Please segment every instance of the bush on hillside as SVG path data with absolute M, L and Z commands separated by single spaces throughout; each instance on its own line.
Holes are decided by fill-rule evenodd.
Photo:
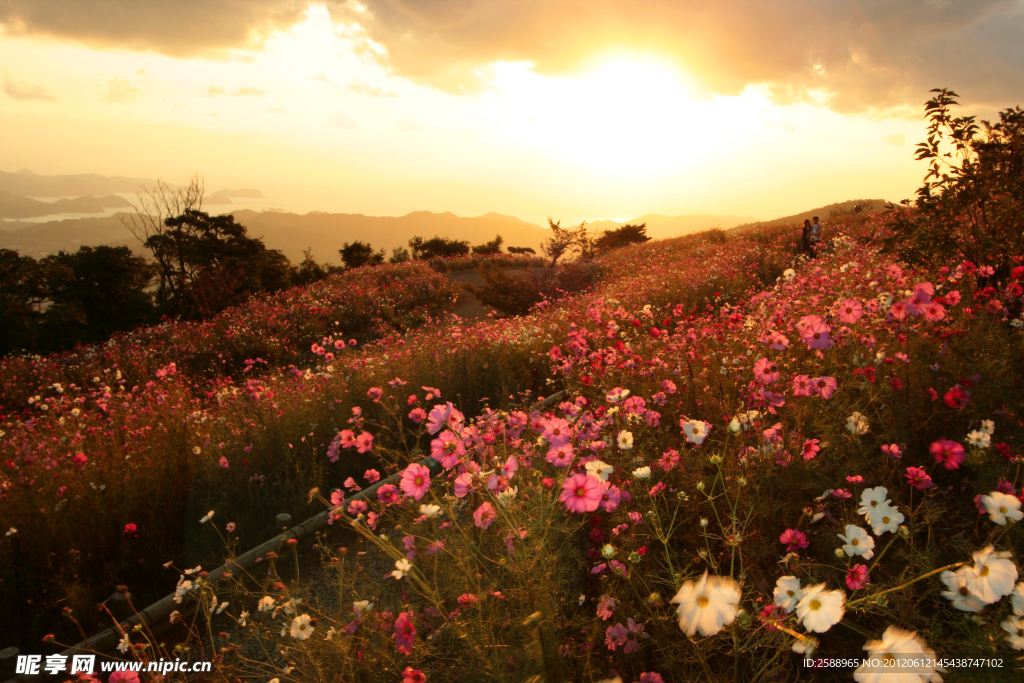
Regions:
M 438 257 L 447 257 L 468 255 L 470 251 L 470 245 L 468 241 L 461 241 L 438 236 L 426 240 L 416 235 L 408 243 L 411 250 L 413 259 L 428 259 Z
M 501 246 L 503 242 L 503 238 L 498 234 L 494 239 L 486 243 L 472 247 L 472 253 L 475 255 L 493 255 L 501 253 Z
M 601 269 L 593 264 L 570 263 L 557 268 L 533 269 L 521 275 L 512 273 L 499 265 L 485 263 L 476 269 L 486 281 L 485 287 L 474 286 L 470 289 L 481 302 L 509 315 L 525 315 L 541 301 L 561 299 L 568 294 L 579 292 L 593 286 L 600 279 Z
M 633 244 L 640 244 L 648 241 L 652 238 L 646 235 L 646 223 L 635 225 L 628 224 L 615 229 L 606 229 L 601 237 L 597 239 L 595 245 L 599 251 L 607 251 L 611 249 L 619 248 Z
M 929 169 L 915 201 L 903 200 L 904 207 L 893 207 L 888 235 L 878 240 L 886 252 L 894 254 L 909 264 L 933 269 L 950 260 L 965 259 L 980 267 L 991 267 L 997 280 L 1004 281 L 1013 268 L 1009 256 L 1024 251 L 1024 111 L 1019 106 L 1000 112 L 997 124 L 983 121 L 980 132 L 974 116 L 953 117 L 951 109 L 958 105 L 956 93 L 945 88 L 932 90 L 936 95 L 924 105 L 928 122 L 928 141 L 918 145 L 916 159 L 930 161 Z
M 339 251 L 346 268 L 350 269 L 368 265 L 378 265 L 384 262 L 385 251 L 382 249 L 376 253 L 370 244 L 356 241 L 350 244 L 347 241 Z

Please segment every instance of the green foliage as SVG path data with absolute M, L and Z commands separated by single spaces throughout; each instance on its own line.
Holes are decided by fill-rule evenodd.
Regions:
M 411 260 L 411 256 L 408 249 L 401 247 L 397 247 L 392 250 L 392 254 L 389 260 L 390 263 L 404 263 Z
M 291 282 L 295 285 L 306 285 L 323 279 L 330 271 L 325 267 L 317 262 L 313 257 L 311 247 L 303 252 L 304 258 L 302 262 L 297 266 L 292 267 L 291 272 Z
M 1010 273 L 1010 256 L 1021 253 L 1024 243 L 1024 111 L 1019 106 L 999 112 L 999 120 L 995 125 L 983 120 L 980 129 L 973 116 L 953 117 L 951 109 L 958 105 L 956 92 L 935 88 L 936 95 L 924 105 L 929 124 L 927 141 L 918 145 L 916 159 L 929 161 L 929 170 L 913 204 L 907 199 L 902 203 L 909 208 L 893 207 L 888 235 L 878 240 L 885 251 L 896 255 L 911 265 L 933 268 L 952 259 L 967 259 L 980 266 L 994 267 L 996 279 L 1002 280 Z
M 503 238 L 498 234 L 492 241 L 472 247 L 472 253 L 475 255 L 492 255 L 501 253 L 501 246 L 503 242 Z
M 471 287 L 474 294 L 483 303 L 509 315 L 525 315 L 537 304 L 545 300 L 557 300 L 571 293 L 582 291 L 596 284 L 602 274 L 598 266 L 573 263 L 553 269 L 533 269 L 522 275 L 513 274 L 505 268 L 486 263 L 477 269 L 487 284 L 482 287 Z
M 155 268 L 144 259 L 133 255 L 127 247 L 100 246 L 96 247 L 83 246 L 75 253 L 61 252 L 42 261 L 41 266 L 46 274 L 50 307 L 46 310 L 40 346 L 47 351 L 68 348 L 79 342 L 95 343 L 104 341 L 116 332 L 125 331 L 152 323 L 156 315 L 151 295 L 146 291 L 155 273 Z
M 415 235 L 408 243 L 414 259 L 428 259 L 438 257 L 450 257 L 467 255 L 470 251 L 470 245 L 468 241 L 462 241 L 436 236 L 427 240 Z
M 384 263 L 385 252 L 382 248 L 379 252 L 375 252 L 370 244 L 359 241 L 349 243 L 347 241 L 339 251 L 346 268 L 355 268 L 368 265 L 378 265 Z
M 1 249 L 0 254 L 0 355 L 5 355 L 17 349 L 34 348 L 36 323 L 41 314 L 39 308 L 46 298 L 44 271 L 34 258 L 20 256 L 15 250 Z
M 602 252 L 634 244 L 640 244 L 649 241 L 651 238 L 646 235 L 646 223 L 636 225 L 624 225 L 614 230 L 606 229 L 601 237 L 596 240 L 596 246 L 598 250 Z

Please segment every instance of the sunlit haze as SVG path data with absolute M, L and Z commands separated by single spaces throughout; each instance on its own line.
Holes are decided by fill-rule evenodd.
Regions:
M 211 3 L 210 16 L 196 16 L 195 34 L 177 3 L 153 3 L 146 14 L 109 0 L 109 22 L 68 12 L 61 23 L 43 18 L 44 3 L 0 3 L 0 172 L 27 168 L 38 174 L 94 173 L 182 181 L 195 171 L 205 175 L 207 189 L 248 187 L 262 190 L 268 207 L 388 215 L 425 210 L 471 216 L 493 211 L 540 223 L 548 216 L 568 221 L 632 217 L 648 213 L 747 215 L 767 219 L 853 198 L 903 199 L 920 184 L 925 165 L 913 159 L 913 145 L 925 138 L 921 109 L 931 87 L 951 87 L 982 116 L 1013 104 L 1022 78 L 1006 27 L 1022 24 L 1022 3 L 973 3 L 972 11 L 938 7 L 935 3 L 888 3 L 921 22 L 902 37 L 897 10 L 874 3 L 837 3 L 788 27 L 747 17 L 732 27 L 725 18 L 746 3 L 726 3 L 700 19 L 721 34 L 699 39 L 685 26 L 687 2 L 677 12 L 642 20 L 649 2 L 624 3 L 621 33 L 614 32 L 615 6 L 598 2 L 604 20 L 587 19 L 559 53 L 551 45 L 575 30 L 571 15 L 531 3 L 493 3 L 489 14 L 477 3 L 390 3 L 297 5 L 291 2 Z M 973 74 L 942 44 L 959 36 L 994 42 L 990 51 L 976 55 L 979 73 Z

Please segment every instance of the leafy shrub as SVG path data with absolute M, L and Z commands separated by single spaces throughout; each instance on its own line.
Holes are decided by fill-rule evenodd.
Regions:
M 545 300 L 553 301 L 593 286 L 600 278 L 601 268 L 593 264 L 570 263 L 556 268 L 543 268 L 533 269 L 522 275 L 510 273 L 507 269 L 491 264 L 485 264 L 477 269 L 487 283 L 484 287 L 475 286 L 471 289 L 480 301 L 510 315 L 525 315 L 537 304 Z
M 412 252 L 412 259 L 429 259 L 437 257 L 449 257 L 470 254 L 470 245 L 468 241 L 463 241 L 437 236 L 426 240 L 416 235 L 409 242 L 409 246 Z
M 607 251 L 611 249 L 623 247 L 632 244 L 641 244 L 652 239 L 646 235 L 646 223 L 637 225 L 624 225 L 615 229 L 606 229 L 602 235 L 596 240 L 595 245 L 599 251 Z

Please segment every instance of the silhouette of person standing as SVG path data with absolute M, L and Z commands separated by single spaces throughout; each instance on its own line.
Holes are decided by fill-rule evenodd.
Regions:
M 815 216 L 809 231 L 809 240 L 812 251 L 812 256 L 816 256 L 817 251 L 820 246 L 822 231 L 822 227 L 817 216 Z
M 801 236 L 801 253 L 806 254 L 810 253 L 810 239 L 811 223 L 809 219 L 805 219 Z

